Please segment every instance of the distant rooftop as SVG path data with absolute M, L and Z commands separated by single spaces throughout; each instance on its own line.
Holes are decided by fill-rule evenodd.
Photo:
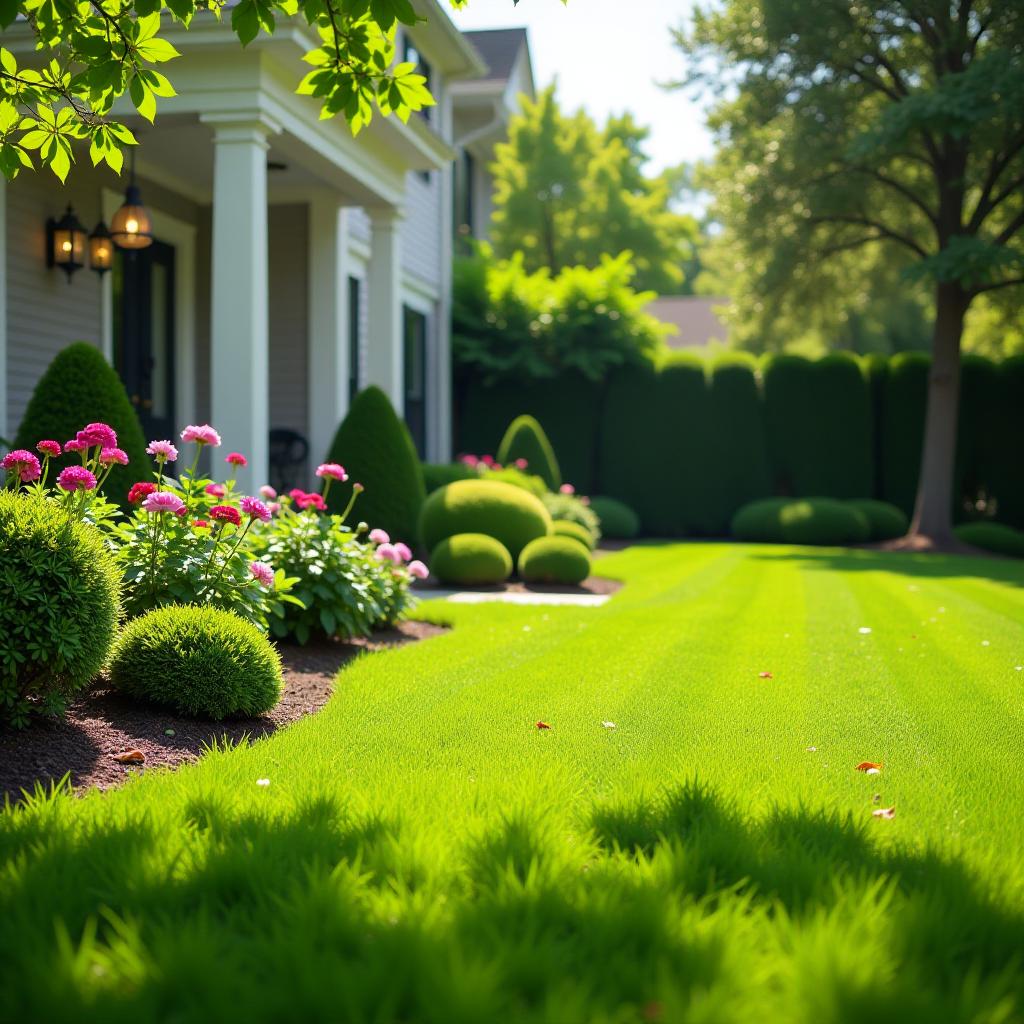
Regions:
M 469 31 L 462 34 L 477 48 L 487 64 L 489 69 L 483 80 L 507 80 L 511 77 L 517 57 L 522 47 L 527 45 L 527 30 L 523 28 L 498 29 Z
M 668 346 L 675 349 L 703 348 L 714 342 L 724 343 L 728 342 L 728 328 L 715 309 L 729 305 L 729 299 L 722 297 L 688 296 L 662 296 L 649 303 L 645 311 L 675 328 L 675 332 L 666 339 Z

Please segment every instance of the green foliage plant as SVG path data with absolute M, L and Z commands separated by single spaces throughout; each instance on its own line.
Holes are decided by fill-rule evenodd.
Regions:
M 513 564 L 512 556 L 500 541 L 490 535 L 475 533 L 464 533 L 445 538 L 436 545 L 431 554 L 431 569 L 435 576 L 443 583 L 459 586 L 477 586 L 498 584 L 508 579 L 512 572 Z
M 897 507 L 888 503 L 872 499 L 853 499 L 845 503 L 862 514 L 869 525 L 869 540 L 878 542 L 896 539 L 905 535 L 909 526 L 909 520 L 903 511 Z
M 557 458 L 549 440 L 540 423 L 530 415 L 519 415 L 509 426 L 497 450 L 497 461 L 504 465 L 525 463 L 520 468 L 528 470 L 531 474 L 540 476 L 550 491 L 557 491 L 563 482 Z
M 590 499 L 565 489 L 569 485 L 563 485 L 563 489 L 556 493 L 545 494 L 542 500 L 553 520 L 574 523 L 584 529 L 590 538 L 589 547 L 594 548 L 602 536 L 602 531 L 599 517 L 589 504 Z
M 1024 532 L 999 522 L 979 522 L 960 524 L 956 529 L 957 538 L 962 542 L 991 552 L 1016 558 L 1024 558 Z
M 590 509 L 598 518 L 602 535 L 610 539 L 632 539 L 638 536 L 640 531 L 640 521 L 635 512 L 625 502 L 602 495 L 590 497 Z
M 104 666 L 120 616 L 120 572 L 99 530 L 39 495 L 6 491 L 0 492 L 0 725 L 25 727 L 33 714 L 60 715 L 73 695 L 85 687 Z
M 549 536 L 532 541 L 523 549 L 518 561 L 518 574 L 525 582 L 565 585 L 576 585 L 583 582 L 590 574 L 591 562 L 589 550 L 578 540 L 564 536 Z
M 128 622 L 118 637 L 111 654 L 110 679 L 115 688 L 133 698 L 152 703 L 189 717 L 218 720 L 231 716 L 253 717 L 266 713 L 278 703 L 283 686 L 280 658 L 272 644 L 258 628 L 228 611 L 216 607 L 172 606 L 156 609 Z

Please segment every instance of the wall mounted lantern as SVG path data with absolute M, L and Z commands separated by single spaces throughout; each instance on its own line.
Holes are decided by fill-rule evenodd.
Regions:
M 85 265 L 86 231 L 69 204 L 64 215 L 58 220 L 51 218 L 47 220 L 47 267 L 59 267 L 66 273 L 69 281 L 74 273 Z
M 105 223 L 101 220 L 90 234 L 88 240 L 90 268 L 97 272 L 101 277 L 107 271 L 111 269 L 113 257 L 113 240 Z
M 133 250 L 144 249 L 153 243 L 151 221 L 148 211 L 142 203 L 141 194 L 135 179 L 135 153 L 133 148 L 131 156 L 131 173 L 125 196 L 125 201 L 113 216 L 110 227 L 110 234 L 114 242 L 119 248 Z

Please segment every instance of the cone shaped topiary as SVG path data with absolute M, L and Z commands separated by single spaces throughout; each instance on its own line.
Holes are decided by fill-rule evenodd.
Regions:
M 557 459 L 549 441 L 539 422 L 531 416 L 521 415 L 510 424 L 498 448 L 497 461 L 503 465 L 509 465 L 520 459 L 526 459 L 528 473 L 541 477 L 550 490 L 557 491 L 562 483 L 561 473 Z
M 128 455 L 128 466 L 115 465 L 102 490 L 111 501 L 126 505 L 128 488 L 139 479 L 148 479 L 152 468 L 150 460 L 145 452 L 146 442 L 141 425 L 118 374 L 106 361 L 99 350 L 83 341 L 64 348 L 53 360 L 37 384 L 19 427 L 14 447 L 33 451 L 40 440 L 54 440 L 63 444 L 90 422 L 104 422 L 117 432 L 119 446 Z M 74 455 L 54 460 L 55 470 L 80 462 Z
M 344 465 L 349 478 L 348 483 L 334 483 L 329 493 L 329 507 L 332 512 L 342 512 L 350 499 L 353 483 L 360 482 L 366 489 L 356 503 L 353 517 L 388 532 L 392 540 L 414 545 L 417 534 L 417 523 L 425 492 L 422 469 L 408 430 L 398 417 L 384 392 L 372 385 L 356 396 L 332 443 L 328 461 Z

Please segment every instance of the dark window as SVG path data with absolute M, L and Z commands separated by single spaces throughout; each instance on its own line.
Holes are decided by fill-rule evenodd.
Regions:
M 348 280 L 348 330 L 349 352 L 349 396 L 350 402 L 355 398 L 360 388 L 361 373 L 360 360 L 361 292 L 360 279 L 349 275 Z
M 155 240 L 148 248 L 137 250 L 116 250 L 112 273 L 112 333 L 114 364 L 124 383 L 130 400 L 137 412 L 147 437 L 174 437 L 175 317 L 175 251 L 173 246 Z
M 426 316 L 405 306 L 403 311 L 404 343 L 404 417 L 417 450 L 421 458 L 425 457 L 426 435 L 426 372 L 428 320 Z
M 463 151 L 463 198 L 462 221 L 470 235 L 476 236 L 476 225 L 474 221 L 474 201 L 475 197 L 474 188 L 475 164 L 474 157 L 467 151 Z

